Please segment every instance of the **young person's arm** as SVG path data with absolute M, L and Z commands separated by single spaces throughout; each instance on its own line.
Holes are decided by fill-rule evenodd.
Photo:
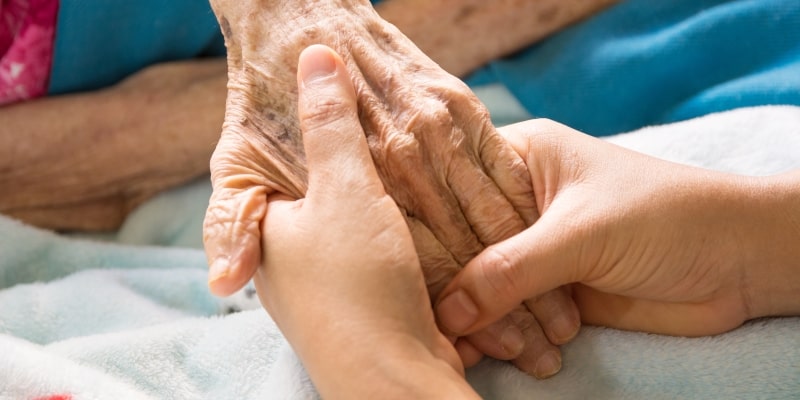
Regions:
M 754 182 L 752 216 L 747 227 L 743 221 L 744 234 L 750 236 L 749 244 L 742 258 L 747 267 L 748 296 L 751 309 L 750 317 L 800 315 L 800 236 L 800 170 L 771 177 L 753 178 Z

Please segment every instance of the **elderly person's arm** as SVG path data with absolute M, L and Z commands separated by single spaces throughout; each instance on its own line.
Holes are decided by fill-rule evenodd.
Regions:
M 13 188 L 0 194 L 0 212 L 42 227 L 57 229 L 104 230 L 117 228 L 129 211 L 155 193 L 207 171 L 207 159 L 215 144 L 222 118 L 225 73 L 224 64 L 217 62 L 188 62 L 152 67 L 121 85 L 101 91 L 42 99 L 0 108 L 0 181 Z M 414 0 L 389 0 L 376 7 L 381 16 L 396 25 L 428 55 L 448 71 L 459 76 L 490 60 L 530 43 L 613 2 L 609 0 L 577 1 L 531 1 L 505 0 L 488 3 L 472 0 L 429 2 Z M 504 29 L 486 29 L 498 25 Z
M 563 28 L 620 1 L 618 0 L 451 0 L 441 1 L 419 0 L 387 0 L 375 7 L 380 16 L 396 26 L 424 52 L 448 72 L 457 76 L 463 76 L 485 63 L 534 43 Z
M 0 208 L 0 212 L 41 227 L 65 230 L 109 230 L 117 228 L 131 209 L 157 192 L 207 173 L 208 161 L 218 138 L 224 111 L 226 68 L 224 59 L 161 64 L 146 69 L 115 86 L 99 91 L 46 98 L 0 107 Z

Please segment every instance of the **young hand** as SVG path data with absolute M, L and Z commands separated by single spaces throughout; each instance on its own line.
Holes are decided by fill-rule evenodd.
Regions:
M 798 202 L 797 177 L 748 178 L 679 165 L 642 155 L 582 134 L 552 121 L 534 120 L 506 128 L 504 134 L 527 163 L 542 218 L 525 232 L 491 247 L 470 262 L 441 294 L 436 309 L 440 324 L 453 334 L 466 334 L 481 328 L 510 311 L 517 303 L 562 285 L 574 282 L 573 293 L 584 323 L 657 333 L 692 336 L 721 333 L 739 326 L 743 321 L 758 316 L 791 313 L 793 308 L 778 298 L 791 298 L 798 289 Z
M 323 398 L 378 398 L 391 394 L 408 398 L 437 398 L 457 392 L 464 396 L 475 396 L 463 378 L 463 368 L 451 343 L 436 327 L 422 272 L 409 230 L 395 202 L 386 192 L 374 166 L 358 117 L 354 89 L 340 58 L 331 49 L 318 45 L 307 48 L 301 55 L 298 74 L 299 94 L 299 114 L 309 172 L 309 185 L 305 199 L 293 200 L 287 196 L 273 195 L 268 198 L 268 211 L 261 227 L 264 242 L 263 265 L 257 270 L 255 281 L 259 297 L 303 362 Z

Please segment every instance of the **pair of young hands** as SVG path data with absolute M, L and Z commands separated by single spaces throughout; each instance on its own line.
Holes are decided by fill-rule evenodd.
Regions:
M 748 179 L 669 163 L 614 146 L 547 120 L 531 120 L 499 130 L 527 163 L 542 219 L 520 234 L 490 247 L 469 263 L 442 292 L 432 309 L 409 229 L 392 198 L 387 195 L 374 167 L 357 114 L 355 92 L 339 56 L 324 46 L 312 46 L 301 54 L 298 73 L 299 112 L 309 173 L 308 194 L 301 200 L 271 195 L 262 228 L 265 253 L 255 279 L 260 299 L 301 358 L 322 395 L 393 388 L 411 390 L 417 396 L 470 391 L 461 378 L 464 366 L 477 362 L 481 355 L 452 338 L 478 331 L 503 317 L 522 302 L 569 283 L 584 322 L 626 329 L 681 335 L 704 335 L 726 331 L 757 315 L 745 266 L 752 259 L 731 256 L 755 253 L 755 249 L 744 245 L 748 234 L 739 227 L 758 220 L 735 221 L 732 216 L 748 219 L 754 185 Z M 363 374 L 379 378 L 381 389 L 370 388 Z

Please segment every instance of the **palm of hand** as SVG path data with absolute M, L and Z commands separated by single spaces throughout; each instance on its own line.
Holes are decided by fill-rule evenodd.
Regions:
M 598 249 L 587 265 L 594 265 L 580 285 L 575 285 L 573 293 L 584 321 L 590 324 L 612 326 L 625 329 L 686 336 L 698 336 L 722 333 L 738 326 L 747 319 L 747 307 L 742 288 L 743 279 L 737 267 L 725 261 L 726 257 L 717 251 L 726 246 L 720 228 L 727 222 L 705 212 L 695 213 L 691 204 L 661 204 L 657 207 L 668 207 L 681 212 L 662 213 L 648 206 L 655 202 L 652 198 L 625 218 L 603 227 L 596 227 L 598 236 L 606 236 L 605 248 Z M 619 200 L 631 204 L 637 200 L 627 198 Z M 662 192 L 661 198 L 671 197 Z M 659 217 L 668 215 L 672 218 Z

